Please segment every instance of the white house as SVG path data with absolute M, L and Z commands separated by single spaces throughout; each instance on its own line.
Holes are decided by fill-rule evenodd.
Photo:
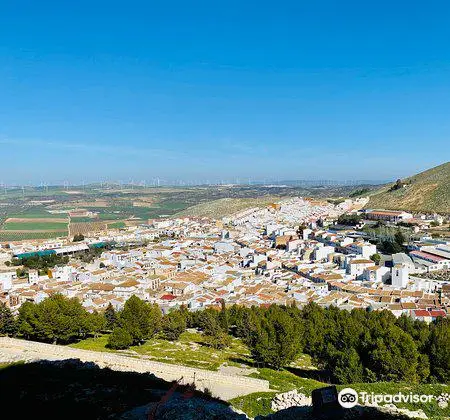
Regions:
M 409 269 L 407 266 L 401 265 L 395 265 L 392 269 L 391 278 L 392 276 L 392 286 L 399 288 L 406 288 L 409 281 Z
M 7 291 L 11 289 L 12 287 L 12 281 L 17 278 L 17 275 L 15 271 L 3 271 L 5 272 L 0 272 L 0 284 L 1 288 L 3 291 Z
M 214 244 L 214 251 L 217 253 L 224 253 L 233 252 L 234 250 L 234 246 L 232 242 L 226 241 L 219 241 Z
M 373 266 L 373 261 L 365 259 L 352 259 L 347 266 L 347 273 L 356 278 L 362 277 L 364 273 L 364 270 L 371 266 Z
M 382 266 L 374 266 L 376 265 L 368 267 L 364 269 L 362 279 L 368 281 L 376 282 L 381 283 L 385 283 L 391 275 L 390 274 L 390 270 L 388 267 Z
M 331 246 L 323 246 L 323 244 L 319 243 L 316 247 L 314 251 L 314 260 L 321 260 L 328 259 L 329 255 L 335 252 L 335 248 Z

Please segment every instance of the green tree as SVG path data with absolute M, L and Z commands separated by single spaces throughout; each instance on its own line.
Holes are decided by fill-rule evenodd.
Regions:
M 363 366 L 360 359 L 359 355 L 354 348 L 351 348 L 347 351 L 337 351 L 333 356 L 333 374 L 335 378 L 338 383 L 356 383 L 363 382 L 364 372 Z
M 133 295 L 127 300 L 121 313 L 119 323 L 121 327 L 128 331 L 132 338 L 134 344 L 141 344 L 146 340 L 152 337 L 160 328 L 162 315 L 158 305 L 152 305 L 139 299 L 137 296 Z
M 432 326 L 429 343 L 429 350 L 431 374 L 439 381 L 446 383 L 450 382 L 450 319 L 447 318 L 443 319 L 438 319 Z
M 0 335 L 12 336 L 16 334 L 17 330 L 17 324 L 15 319 L 9 307 L 7 307 L 5 303 L 0 303 Z
M 417 373 L 419 354 L 416 346 L 412 338 L 394 325 L 392 325 L 384 330 L 382 334 L 375 338 L 372 348 L 366 349 L 368 358 L 368 368 L 375 373 L 379 381 L 406 381 L 414 383 L 418 381 L 418 377 Z
M 110 331 L 113 330 L 117 323 L 117 315 L 115 310 L 113 306 L 110 301 L 104 313 L 104 315 L 106 323 L 105 328 Z
M 403 246 L 400 245 L 400 244 L 395 241 L 387 240 L 387 239 L 380 242 L 379 248 L 381 251 L 387 254 L 391 254 L 403 252 L 404 250 Z
M 57 343 L 68 343 L 84 337 L 89 331 L 88 314 L 81 304 L 79 300 L 75 298 L 69 299 L 60 294 L 55 294 L 37 304 L 28 304 L 24 303 L 19 310 L 18 325 L 19 323 L 19 332 L 27 338 L 31 338 L 42 341 Z
M 338 223 L 342 225 L 354 226 L 361 222 L 362 218 L 362 216 L 361 215 L 353 214 L 344 214 L 338 217 Z
M 229 328 L 228 316 L 228 312 L 227 312 L 224 299 L 221 299 L 221 310 L 218 317 L 218 321 L 222 329 L 226 332 L 228 332 Z
M 223 329 L 219 321 L 219 317 L 217 316 L 215 311 L 204 311 L 204 315 L 201 322 L 205 339 L 205 343 L 210 346 L 216 349 L 222 349 L 228 347 L 231 343 L 231 337 Z
M 162 330 L 164 338 L 171 341 L 175 341 L 179 339 L 180 335 L 186 330 L 186 319 L 184 315 L 181 311 L 178 310 L 171 312 L 163 317 L 162 324 Z
M 260 323 L 259 318 L 255 310 L 252 309 L 242 308 L 239 313 L 236 314 L 235 319 L 235 332 L 236 336 L 242 338 L 244 342 L 248 343 L 253 333 L 255 333 L 258 328 Z
M 406 240 L 405 236 L 401 230 L 399 229 L 398 229 L 394 236 L 395 243 L 396 242 L 399 246 L 403 247 L 404 244 Z
M 133 339 L 129 332 L 124 328 L 119 327 L 115 327 L 111 334 L 109 335 L 107 345 L 108 348 L 120 350 L 121 349 L 126 349 L 130 347 L 133 343 Z
M 84 240 L 85 238 L 83 234 L 75 234 L 73 240 L 73 242 L 79 242 Z
M 371 256 L 370 257 L 371 260 L 378 265 L 380 263 L 381 259 L 381 258 L 380 254 L 376 253 Z
M 255 331 L 252 336 L 249 343 L 251 352 L 255 360 L 265 363 L 277 369 L 289 365 L 298 355 L 301 349 L 301 341 L 299 331 L 295 323 L 286 311 L 279 307 L 273 306 L 267 312 L 265 318 L 261 321 L 260 328 Z
M 91 314 L 88 314 L 88 315 L 87 319 L 89 332 L 93 334 L 96 337 L 105 329 L 106 323 L 105 317 L 101 314 L 96 311 Z

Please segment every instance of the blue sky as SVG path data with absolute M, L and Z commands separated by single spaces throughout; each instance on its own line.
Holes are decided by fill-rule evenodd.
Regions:
M 275 1 L 143 1 L 111 2 L 79 0 L 75 2 L 9 0 L 0 2 L 0 181 L 17 183 L 141 179 L 219 180 L 224 179 L 390 179 L 414 173 L 449 160 L 450 114 L 450 5 L 447 1 Z

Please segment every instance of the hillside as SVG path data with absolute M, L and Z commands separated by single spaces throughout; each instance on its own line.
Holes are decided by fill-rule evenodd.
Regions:
M 198 216 L 209 217 L 219 219 L 228 215 L 253 207 L 263 207 L 280 200 L 282 197 L 273 196 L 265 196 L 258 198 L 224 198 L 203 203 L 190 207 L 176 214 L 176 216 Z
M 412 211 L 425 212 L 450 213 L 450 161 L 443 164 L 410 177 L 401 180 L 405 184 L 402 188 L 395 190 L 391 189 L 394 184 L 389 184 L 385 186 L 380 190 L 371 195 L 370 200 L 366 207 L 371 208 L 380 208 L 396 210 L 404 209 Z

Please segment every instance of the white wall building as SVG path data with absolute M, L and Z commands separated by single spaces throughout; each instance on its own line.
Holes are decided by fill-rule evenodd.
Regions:
M 401 265 L 397 265 L 392 268 L 392 286 L 396 287 L 397 288 L 406 288 L 409 281 L 409 268 L 406 266 Z

